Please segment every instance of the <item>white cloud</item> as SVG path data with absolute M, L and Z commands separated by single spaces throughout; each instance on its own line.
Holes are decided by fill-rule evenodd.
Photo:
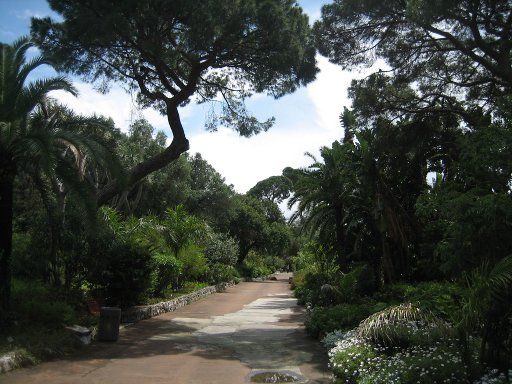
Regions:
M 33 17 L 38 18 L 42 18 L 48 16 L 48 15 L 37 12 L 30 9 L 26 9 L 22 10 L 15 10 L 11 11 L 11 15 L 12 14 L 17 18 L 22 20 L 26 20 L 31 18 Z
M 78 98 L 64 91 L 55 91 L 50 94 L 52 96 L 76 112 L 85 115 L 97 114 L 112 118 L 118 128 L 125 132 L 128 130 L 130 124 L 139 117 L 143 117 L 158 130 L 169 130 L 167 118 L 154 109 L 147 109 L 141 110 L 137 105 L 133 97 L 129 94 L 119 85 L 114 85 L 107 94 L 102 94 L 96 91 L 91 84 L 77 81 L 73 83 L 79 92 Z M 180 113 L 183 118 L 189 117 L 192 108 L 188 106 L 180 109 Z
M 287 129 L 271 130 L 251 138 L 240 137 L 237 133 L 227 128 L 221 128 L 216 133 L 203 132 L 190 137 L 191 153 L 200 152 L 205 159 L 209 162 L 225 177 L 228 184 L 233 184 L 238 192 L 244 193 L 259 181 L 273 175 L 279 175 L 286 166 L 301 167 L 309 164 L 310 160 L 303 155 L 307 151 L 317 153 L 320 147 L 329 144 L 336 139 L 336 135 L 326 130 L 317 130 L 305 124 L 295 126 L 293 130 Z
M 340 66 L 329 62 L 327 58 L 318 55 L 317 60 L 320 71 L 315 82 L 314 82 L 307 87 L 308 95 L 315 108 L 317 118 L 316 120 L 317 124 L 331 131 L 336 131 L 341 132 L 339 119 L 344 107 L 351 107 L 351 101 L 348 97 L 348 90 L 353 79 L 361 79 L 378 70 L 379 68 L 386 69 L 387 67 L 383 61 L 379 60 L 372 67 L 357 71 L 358 70 L 350 71 L 342 70 Z
M 301 167 L 309 165 L 312 161 L 303 154 L 308 151 L 318 156 L 320 147 L 330 144 L 342 136 L 339 120 L 339 116 L 344 106 L 350 106 L 350 101 L 347 95 L 347 91 L 354 74 L 346 71 L 342 71 L 339 66 L 329 63 L 327 59 L 318 56 L 318 64 L 321 70 L 316 81 L 309 85 L 306 93 L 312 114 L 304 121 L 298 121 L 286 126 L 281 125 L 277 114 L 277 125 L 268 131 L 248 139 L 241 137 L 235 132 L 224 127 L 213 133 L 201 132 L 190 136 L 191 153 L 200 152 L 204 158 L 214 166 L 238 192 L 244 193 L 262 179 L 275 175 L 279 175 L 285 167 Z M 281 99 L 280 109 L 287 109 L 296 107 Z M 257 101 L 254 107 L 258 108 Z
M 347 91 L 351 81 L 354 77 L 353 73 L 341 70 L 340 66 L 330 63 L 325 57 L 317 56 L 318 65 L 320 71 L 315 82 L 314 82 L 307 87 L 307 93 L 315 109 L 316 115 L 316 121 L 318 125 L 332 132 L 341 132 L 339 118 L 344 106 L 350 106 L 350 101 L 348 98 Z
M 343 71 L 340 66 L 331 63 L 325 58 L 318 56 L 318 64 L 321 71 L 315 81 L 307 87 L 307 95 L 311 111 L 310 117 L 303 121 L 298 121 L 286 126 L 281 125 L 277 114 L 277 125 L 266 132 L 249 139 L 240 137 L 236 132 L 223 128 L 214 133 L 203 132 L 190 136 L 191 153 L 199 152 L 225 177 L 227 182 L 233 184 L 238 192 L 244 193 L 262 179 L 275 175 L 281 174 L 283 168 L 289 166 L 297 168 L 309 165 L 312 161 L 303 154 L 309 152 L 318 156 L 320 147 L 330 145 L 333 141 L 341 139 L 343 132 L 340 126 L 339 118 L 344 106 L 350 107 L 351 102 L 348 98 L 348 88 L 353 78 L 362 78 L 375 70 L 376 67 L 359 72 Z M 279 108 L 288 110 L 297 106 L 281 99 Z

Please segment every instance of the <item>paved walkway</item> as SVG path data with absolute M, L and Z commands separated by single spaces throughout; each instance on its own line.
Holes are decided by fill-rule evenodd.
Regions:
M 318 383 L 329 383 L 324 353 L 317 342 L 307 337 L 302 326 L 304 311 L 297 304 L 288 287 L 288 274 L 278 275 L 278 281 L 242 283 L 170 313 L 140 322 L 123 330 L 117 343 L 95 343 L 71 359 L 45 363 L 38 366 L 15 371 L 0 376 L 0 383 L 67 383 L 129 384 L 133 383 L 212 384 L 233 384 L 248 383 L 253 375 L 262 372 L 286 372 L 304 379 L 299 382 Z

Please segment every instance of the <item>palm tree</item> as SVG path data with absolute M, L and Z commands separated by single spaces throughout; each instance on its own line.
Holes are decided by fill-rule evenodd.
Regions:
M 76 95 L 76 89 L 64 78 L 59 76 L 35 81 L 26 85 L 27 78 L 33 70 L 44 64 L 50 64 L 46 57 L 38 56 L 28 61 L 26 58 L 27 50 L 34 45 L 27 37 L 22 37 L 11 45 L 1 44 L 0 49 L 0 291 L 1 309 L 5 310 L 9 308 L 11 273 L 10 267 L 12 246 L 13 204 L 13 191 L 14 181 L 19 172 L 23 171 L 39 180 L 51 180 L 56 174 L 60 175 L 60 183 L 70 179 L 69 175 L 83 173 L 88 155 L 103 152 L 101 144 L 71 128 L 78 125 L 77 121 L 62 120 L 57 112 L 58 108 L 48 108 L 46 101 L 48 93 L 53 90 L 64 90 Z
M 71 190 L 78 195 L 88 214 L 88 218 L 94 220 L 96 216 L 96 204 L 95 195 L 99 184 L 112 174 L 122 180 L 123 177 L 120 164 L 113 151 L 109 150 L 109 138 L 111 130 L 105 119 L 96 117 L 83 117 L 64 107 L 53 102 L 44 102 L 35 108 L 28 121 L 28 126 L 32 131 L 36 131 L 43 135 L 58 138 L 58 142 L 53 145 L 53 152 L 51 156 L 53 165 L 48 169 L 43 169 L 37 164 L 23 164 L 22 171 L 32 177 L 41 195 L 43 203 L 48 213 L 50 244 L 49 254 L 51 278 L 54 285 L 60 285 L 62 264 L 58 256 L 61 252 L 60 246 L 62 231 L 65 224 L 67 200 L 68 195 Z M 65 275 L 65 283 L 69 284 L 71 271 L 66 267 L 70 264 L 66 262 Z
M 407 263 L 403 260 L 409 244 L 408 234 L 410 225 L 408 215 L 394 187 L 398 181 L 393 179 L 392 165 L 387 165 L 390 155 L 380 149 L 382 138 L 378 136 L 374 130 L 359 131 L 356 136 L 346 135 L 349 139 L 342 143 L 335 141 L 331 148 L 325 147 L 321 149 L 322 162 L 311 156 L 315 162 L 307 168 L 300 170 L 298 177 L 294 184 L 294 194 L 289 203 L 290 207 L 298 202 L 297 212 L 291 218 L 304 217 L 303 224 L 312 233 L 318 233 L 323 242 L 334 244 L 340 267 L 346 270 L 350 256 L 361 253 L 361 247 L 373 246 L 374 250 L 361 257 L 371 263 L 380 282 L 393 281 L 395 264 L 402 266 Z
M 345 254 L 347 244 L 345 236 L 344 219 L 346 206 L 345 205 L 349 191 L 349 180 L 351 174 L 348 166 L 354 144 L 334 142 L 332 148 L 324 147 L 321 150 L 322 161 L 318 161 L 314 156 L 306 154 L 313 159 L 314 163 L 308 167 L 299 171 L 298 177 L 293 186 L 294 193 L 289 202 L 290 209 L 296 202 L 298 205 L 296 213 L 292 216 L 292 221 L 302 216 L 304 226 L 313 233 L 318 232 L 322 239 L 335 239 L 336 253 L 341 267 L 345 268 L 346 259 Z

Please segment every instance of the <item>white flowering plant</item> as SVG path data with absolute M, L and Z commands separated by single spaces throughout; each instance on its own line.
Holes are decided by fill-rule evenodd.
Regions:
M 469 369 L 465 366 L 459 346 L 452 334 L 451 327 L 428 312 L 422 311 L 410 304 L 403 304 L 399 306 L 390 307 L 371 316 L 362 322 L 358 328 L 347 332 L 332 332 L 324 338 L 323 342 L 329 349 L 330 364 L 338 383 L 355 384 L 407 384 L 411 383 L 422 384 L 469 382 Z
M 464 366 L 462 358 L 456 344 L 452 342 L 437 342 L 433 345 L 427 346 L 415 346 L 391 353 L 387 347 L 374 345 L 358 336 L 356 332 L 348 332 L 343 339 L 337 341 L 334 347 L 329 351 L 330 365 L 337 379 L 337 383 L 356 384 L 403 384 L 414 383 L 423 384 L 446 383 L 454 384 L 467 381 L 468 368 Z
M 359 378 L 372 370 L 372 361 L 378 357 L 378 351 L 371 345 L 362 339 L 354 332 L 348 332 L 342 340 L 337 341 L 335 345 L 329 352 L 330 367 L 333 371 L 338 381 L 336 382 L 352 384 L 358 383 Z

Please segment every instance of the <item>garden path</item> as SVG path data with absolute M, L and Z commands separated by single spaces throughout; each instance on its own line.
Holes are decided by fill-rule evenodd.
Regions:
M 44 363 L 38 366 L 19 370 L 0 376 L 0 383 L 52 383 L 59 384 L 76 383 L 129 384 L 133 383 L 214 384 L 237 384 L 251 382 L 251 377 L 262 372 L 285 372 L 304 382 L 313 383 L 329 383 L 324 353 L 316 341 L 307 337 L 303 327 L 304 309 L 298 306 L 289 289 L 288 274 L 280 274 L 277 281 L 242 283 L 172 312 L 139 322 L 122 330 L 118 343 L 95 343 L 79 354 L 65 360 Z

